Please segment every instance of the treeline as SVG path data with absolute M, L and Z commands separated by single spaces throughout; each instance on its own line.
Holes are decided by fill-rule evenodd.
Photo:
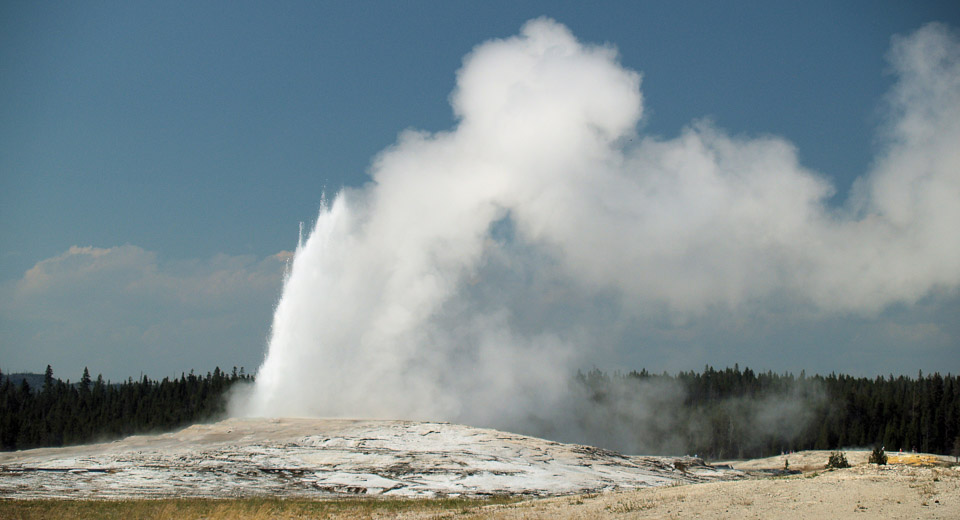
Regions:
M 888 451 L 915 451 L 950 454 L 960 450 L 960 377 L 931 375 L 865 378 L 843 375 L 813 376 L 756 372 L 738 367 L 716 370 L 708 365 L 702 373 L 652 374 L 645 370 L 609 375 L 597 370 L 577 374 L 566 410 L 553 411 L 568 419 L 556 422 L 560 429 L 533 433 L 640 454 L 696 454 L 710 459 L 751 458 L 809 449 L 834 449 L 880 445 Z M 86 368 L 78 383 L 62 382 L 48 366 L 40 388 L 32 388 L 25 380 L 16 383 L 0 372 L 0 448 L 7 450 L 69 445 L 118 438 L 133 434 L 174 429 L 220 416 L 225 412 L 227 390 L 237 383 L 254 381 L 243 370 L 226 373 L 218 368 L 202 377 L 191 374 L 156 381 L 145 377 L 114 383 L 91 379 Z
M 953 455 L 960 447 L 960 379 L 956 376 L 940 374 L 892 377 L 860 378 L 844 375 L 813 376 L 754 372 L 748 368 L 741 371 L 738 366 L 720 370 L 707 366 L 702 373 L 682 372 L 674 376 L 643 371 L 608 375 L 597 370 L 577 375 L 578 386 L 587 394 L 592 409 L 582 416 L 611 428 L 621 428 L 635 436 L 635 444 L 621 442 L 620 448 L 650 453 L 684 451 L 713 459 L 763 457 L 791 451 L 853 447 L 883 446 L 887 451 L 917 451 Z
M 252 381 L 252 377 L 234 368 L 231 374 L 217 369 L 200 377 L 192 373 L 174 379 L 152 380 L 145 376 L 138 380 L 129 379 L 121 383 L 108 383 L 100 376 L 92 380 L 86 367 L 78 383 L 65 382 L 53 376 L 52 368 L 48 365 L 41 388 L 34 388 L 23 378 L 17 384 L 0 372 L 0 449 L 11 450 L 78 444 L 123 437 L 132 434 L 173 429 L 222 415 L 226 406 L 225 393 L 235 383 Z

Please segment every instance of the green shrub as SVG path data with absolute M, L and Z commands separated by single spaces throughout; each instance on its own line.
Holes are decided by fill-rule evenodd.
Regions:
M 869 463 L 874 463 L 878 465 L 883 465 L 887 464 L 888 459 L 882 447 L 878 446 L 873 448 L 873 450 L 869 458 Z
M 844 452 L 831 452 L 826 468 L 831 469 L 849 468 L 850 466 L 846 458 Z

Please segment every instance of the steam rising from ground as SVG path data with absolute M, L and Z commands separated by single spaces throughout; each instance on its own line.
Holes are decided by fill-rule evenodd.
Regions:
M 695 122 L 673 140 L 635 134 L 643 111 L 640 75 L 621 66 L 614 48 L 581 44 L 565 27 L 547 18 L 528 22 L 517 37 L 483 43 L 464 59 L 451 100 L 459 124 L 450 131 L 433 134 L 408 130 L 374 161 L 368 186 L 341 191 L 321 211 L 315 228 L 297 249 L 275 315 L 268 352 L 251 395 L 234 404 L 240 414 L 274 416 L 349 416 L 448 420 L 525 430 L 569 404 L 571 373 L 608 332 L 610 323 L 654 314 L 684 321 L 721 308 L 734 311 L 779 303 L 820 313 L 875 313 L 895 303 L 911 304 L 930 294 L 955 291 L 960 283 L 960 46 L 946 27 L 934 24 L 894 41 L 890 62 L 899 79 L 889 97 L 890 115 L 882 152 L 841 208 L 827 204 L 835 189 L 826 179 L 800 165 L 793 145 L 780 138 L 731 136 L 707 122 Z

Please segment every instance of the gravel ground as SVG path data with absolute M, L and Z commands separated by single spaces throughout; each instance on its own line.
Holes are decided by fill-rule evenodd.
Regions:
M 891 464 L 879 466 L 862 462 L 848 469 L 814 471 L 792 476 L 684 485 L 630 491 L 528 501 L 514 505 L 475 509 L 470 515 L 457 515 L 457 518 L 635 518 L 650 519 L 695 518 L 705 519 L 736 518 L 844 519 L 855 518 L 907 518 L 960 519 L 960 468 L 942 462 L 924 466 L 908 464 Z M 799 463 L 814 465 L 814 460 L 824 460 L 830 452 L 803 452 L 788 455 Z M 744 461 L 734 464 L 755 469 L 769 469 L 778 459 L 782 468 L 782 459 L 778 458 Z M 851 462 L 867 459 L 868 452 L 847 452 Z

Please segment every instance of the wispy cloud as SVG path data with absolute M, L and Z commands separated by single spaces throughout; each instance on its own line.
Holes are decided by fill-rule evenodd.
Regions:
M 247 256 L 220 255 L 200 260 L 160 261 L 156 253 L 131 245 L 107 248 L 73 246 L 60 255 L 40 261 L 17 280 L 3 286 L 1 308 L 3 323 L 2 344 L 5 369 L 41 370 L 48 363 L 65 370 L 85 366 L 120 378 L 133 368 L 152 371 L 157 375 L 168 375 L 191 369 L 212 369 L 214 364 L 256 364 L 267 334 L 270 309 L 275 302 L 290 253 L 283 252 L 263 259 Z

